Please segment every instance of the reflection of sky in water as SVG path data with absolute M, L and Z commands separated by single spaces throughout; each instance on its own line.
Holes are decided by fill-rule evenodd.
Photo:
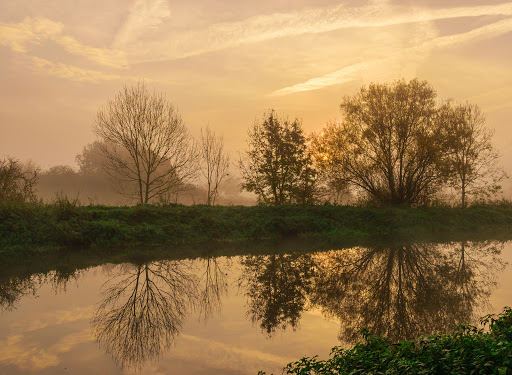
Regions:
M 170 349 L 160 348 L 161 354 L 142 363 L 142 374 L 193 373 L 223 374 L 256 373 L 259 369 L 279 373 L 282 366 L 305 355 L 327 355 L 332 347 L 340 343 L 337 338 L 340 333 L 339 320 L 347 314 L 334 314 L 318 295 L 322 281 L 329 280 L 328 276 L 309 275 L 310 262 L 315 262 L 316 272 L 333 268 L 342 273 L 334 260 L 341 252 L 311 253 L 313 254 L 219 258 L 216 265 L 218 274 L 211 277 L 208 291 L 220 294 L 220 301 L 204 294 L 207 286 L 206 260 L 161 262 L 172 272 L 187 270 L 190 277 L 189 293 L 178 334 L 169 341 Z M 93 373 L 126 374 L 138 372 L 136 366 L 121 368 L 109 353 L 104 341 L 98 344 L 95 330 L 91 329 L 98 317 L 98 310 L 110 287 L 121 285 L 127 274 L 133 274 L 138 268 L 132 265 L 107 265 L 82 272 L 76 279 L 71 279 L 64 287 L 48 274 L 42 286 L 37 286 L 35 295 L 29 293 L 15 303 L 15 309 L 0 314 L 0 375 L 32 373 L 45 374 L 88 374 Z M 498 281 L 497 287 L 490 285 L 490 296 L 480 300 L 475 312 L 481 315 L 491 312 L 498 312 L 506 305 L 511 305 L 512 291 L 505 286 L 512 285 L 512 273 L 502 270 L 502 266 L 483 250 L 468 246 L 466 260 L 473 269 L 476 279 L 481 273 L 489 282 Z M 512 243 L 506 243 L 498 257 L 503 262 L 512 262 Z M 149 280 L 159 291 L 172 293 L 174 289 L 154 278 Z M 363 287 L 358 298 L 363 300 L 372 293 Z M 371 258 L 377 276 L 381 264 L 377 258 Z M 122 305 L 133 292 L 134 288 L 118 299 Z M 354 256 L 354 250 L 347 250 L 341 258 L 345 260 Z M 109 311 L 103 310 L 100 317 L 109 317 Z M 215 289 L 215 281 L 227 287 Z M 204 305 L 206 300 L 212 307 L 208 312 Z M 440 267 L 439 272 L 452 272 Z M 272 278 L 265 273 L 272 269 Z M 409 301 L 408 308 L 417 302 Z M 276 299 L 276 304 L 270 303 L 270 299 Z M 313 283 L 307 277 L 316 278 Z M 285 308 L 280 303 L 289 304 Z

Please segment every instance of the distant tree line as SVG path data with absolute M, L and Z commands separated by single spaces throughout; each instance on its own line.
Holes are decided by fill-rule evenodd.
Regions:
M 415 79 L 408 82 L 403 80 L 388 84 L 374 83 L 362 88 L 354 95 L 344 97 L 340 105 L 343 121 L 327 124 L 320 133 L 305 136 L 300 119 L 291 120 L 270 110 L 248 130 L 248 148 L 241 154 L 238 163 L 241 180 L 239 187 L 256 195 L 260 203 L 273 205 L 290 204 L 345 203 L 350 199 L 377 205 L 429 205 L 447 191 L 455 192 L 459 205 L 465 206 L 472 200 L 494 196 L 501 189 L 500 182 L 507 177 L 498 163 L 499 155 L 492 143 L 493 132 L 485 126 L 485 116 L 476 105 L 469 103 L 457 104 L 450 100 L 440 102 L 430 83 Z M 62 190 L 81 192 L 94 202 L 98 192 L 113 202 L 121 195 L 126 201 L 143 205 L 150 203 L 174 204 L 188 194 L 192 198 L 188 203 L 219 204 L 222 189 L 235 181 L 230 175 L 230 158 L 224 147 L 223 138 L 207 127 L 197 142 L 192 138 L 178 110 L 161 94 L 150 92 L 142 81 L 134 87 L 126 87 L 98 111 L 94 125 L 97 141 L 86 146 L 77 157 L 78 172 L 68 166 L 56 166 L 44 172 L 8 157 L 0 162 L 0 201 L 36 201 L 35 183 L 43 193 L 62 185 Z

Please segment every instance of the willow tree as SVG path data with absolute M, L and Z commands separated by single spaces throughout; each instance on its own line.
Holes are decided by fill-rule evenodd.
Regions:
M 442 177 L 438 166 L 442 149 L 441 124 L 437 119 L 436 91 L 427 82 L 414 79 L 409 82 L 399 81 L 392 84 L 374 84 L 361 88 L 357 94 L 345 97 L 340 106 L 344 118 L 344 122 L 331 128 L 320 141 L 325 144 L 326 153 L 324 156 L 331 169 L 335 171 L 337 181 L 354 186 L 367 194 L 370 199 L 381 204 L 400 205 L 411 205 L 418 204 L 429 198 L 439 187 Z
M 94 131 L 101 140 L 100 147 L 106 161 L 104 165 L 108 173 L 116 180 L 123 195 L 137 199 L 140 204 L 146 204 L 153 198 L 170 194 L 183 185 L 185 180 L 193 175 L 195 170 L 196 155 L 186 127 L 176 108 L 167 100 L 163 94 L 149 93 L 143 82 L 133 87 L 126 87 L 111 100 L 97 114 Z

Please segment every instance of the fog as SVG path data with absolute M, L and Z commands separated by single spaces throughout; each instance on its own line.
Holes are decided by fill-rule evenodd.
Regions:
M 95 140 L 92 128 L 97 110 L 125 86 L 144 80 L 150 89 L 163 93 L 178 108 L 192 135 L 197 136 L 207 124 L 224 137 L 226 148 L 234 157 L 246 147 L 247 130 L 264 111 L 273 108 L 280 114 L 301 119 L 306 133 L 319 132 L 327 122 L 340 120 L 339 104 L 345 95 L 352 95 L 362 86 L 372 82 L 388 82 L 416 77 L 431 83 L 441 99 L 467 100 L 481 107 L 487 116 L 487 126 L 496 130 L 494 139 L 506 171 L 512 176 L 512 134 L 509 127 L 512 114 L 512 6 L 507 1 L 442 2 L 435 0 L 416 2 L 401 0 L 353 0 L 347 1 L 321 0 L 240 2 L 231 0 L 220 3 L 208 0 L 180 3 L 165 0 L 93 2 L 82 0 L 73 2 L 55 1 L 50 4 L 22 0 L 0 3 L 0 68 L 2 72 L 0 93 L 0 157 L 11 156 L 26 162 L 32 161 L 44 171 L 65 164 L 78 171 L 75 157 L 83 147 Z M 80 196 L 101 196 L 82 184 L 69 193 L 81 191 Z M 49 189 L 43 172 L 38 190 L 48 199 Z M 504 182 L 505 196 L 512 197 L 512 183 Z M 98 190 L 109 196 L 107 187 Z

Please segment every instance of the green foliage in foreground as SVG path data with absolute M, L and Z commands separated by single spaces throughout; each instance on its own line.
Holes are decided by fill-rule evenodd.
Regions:
M 276 239 L 288 237 L 329 237 L 358 244 L 387 236 L 397 239 L 427 239 L 445 234 L 481 232 L 508 229 L 512 228 L 512 205 L 508 204 L 463 208 L 441 207 L 415 208 L 385 208 L 342 206 L 301 206 L 297 205 L 269 206 L 207 206 L 203 205 L 189 206 L 144 206 L 126 207 L 80 206 L 73 202 L 63 200 L 50 205 L 30 204 L 0 205 L 0 249 L 23 249 L 134 245 L 141 244 L 150 245 L 205 242 L 214 240 L 219 241 L 265 239 Z
M 391 343 L 385 338 L 363 332 L 364 341 L 348 351 L 337 347 L 333 348 L 330 360 L 319 360 L 315 357 L 302 359 L 296 362 L 288 364 L 283 371 L 287 374 L 307 375 L 348 374 L 494 374 L 501 375 L 512 374 L 512 309 L 506 307 L 501 315 L 489 315 L 481 319 L 482 325 L 488 326 L 488 330 L 481 329 L 468 325 L 461 325 L 451 333 L 428 336 L 412 341 L 402 341 L 396 344 Z

